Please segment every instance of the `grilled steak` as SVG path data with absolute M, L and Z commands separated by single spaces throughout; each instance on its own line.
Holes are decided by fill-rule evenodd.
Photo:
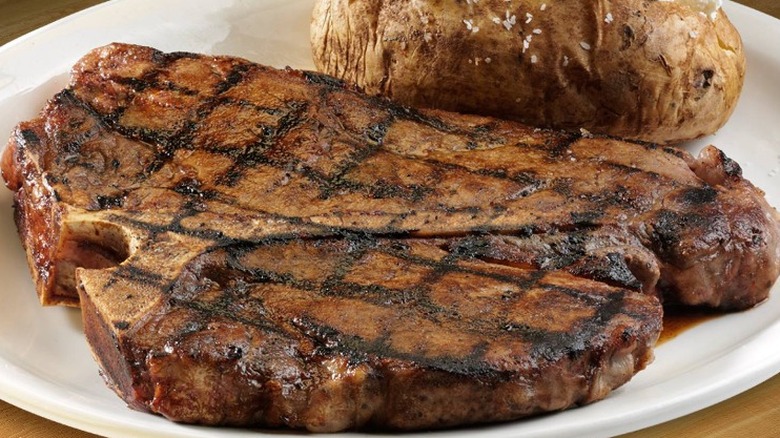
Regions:
M 710 147 L 697 160 L 681 150 L 540 130 L 492 119 L 400 107 L 380 98 L 367 97 L 331 77 L 309 72 L 275 70 L 236 58 L 160 52 L 147 47 L 113 44 L 88 53 L 74 68 L 71 84 L 51 100 L 38 119 L 18 125 L 2 158 L 3 175 L 15 195 L 16 219 L 41 302 L 82 306 L 87 338 L 110 386 L 132 407 L 161 414 L 176 421 L 210 424 L 282 426 L 328 432 L 369 426 L 410 429 L 507 420 L 600 400 L 648 364 L 661 326 L 661 300 L 731 309 L 748 308 L 764 299 L 778 274 L 778 222 L 759 190 L 743 179 L 738 165 Z

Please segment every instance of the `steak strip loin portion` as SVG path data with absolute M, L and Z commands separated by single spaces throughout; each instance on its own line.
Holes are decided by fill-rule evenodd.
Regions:
M 311 72 L 276 70 L 236 58 L 160 52 L 149 47 L 113 44 L 91 51 L 73 68 L 71 84 L 48 103 L 38 119 L 18 125 L 2 158 L 2 173 L 15 195 L 16 219 L 38 294 L 44 304 L 82 305 L 86 334 L 108 384 L 133 408 L 159 413 L 175 421 L 209 424 L 283 426 L 323 432 L 366 427 L 416 429 L 508 420 L 600 400 L 648 364 L 661 327 L 661 301 L 743 310 L 765 299 L 779 272 L 778 215 L 742 175 L 738 165 L 710 146 L 696 159 L 682 150 L 541 130 L 494 119 L 401 107 L 383 99 L 367 97 L 335 79 Z

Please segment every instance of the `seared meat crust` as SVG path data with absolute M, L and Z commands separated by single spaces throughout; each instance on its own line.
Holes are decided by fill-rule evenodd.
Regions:
M 275 70 L 235 58 L 161 52 L 145 47 L 114 44 L 92 51 L 75 66 L 70 86 L 52 99 L 38 119 L 20 124 L 2 158 L 3 176 L 15 194 L 16 218 L 39 295 L 45 304 L 81 304 L 88 340 L 110 386 L 134 408 L 160 413 L 176 421 L 212 424 L 283 426 L 326 432 L 367 426 L 414 429 L 513 419 L 540 412 L 563 409 L 602 398 L 648 364 L 661 326 L 660 300 L 742 309 L 764 300 L 778 273 L 778 226 L 774 212 L 733 162 L 711 147 L 698 160 L 679 150 L 540 130 L 493 119 L 406 108 L 365 96 L 332 78 L 309 72 Z

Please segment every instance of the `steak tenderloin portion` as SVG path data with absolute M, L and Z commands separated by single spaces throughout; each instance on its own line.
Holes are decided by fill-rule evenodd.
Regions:
M 308 72 L 276 70 L 236 58 L 160 52 L 147 47 L 113 44 L 90 52 L 74 68 L 71 84 L 51 100 L 38 119 L 18 125 L 2 158 L 3 175 L 15 195 L 16 219 L 41 302 L 82 306 L 87 338 L 110 386 L 132 407 L 161 414 L 176 421 L 210 424 L 284 426 L 322 432 L 364 427 L 413 429 L 507 420 L 600 400 L 648 364 L 661 326 L 660 300 L 740 310 L 764 300 L 779 272 L 778 215 L 742 175 L 738 165 L 710 146 L 697 160 L 681 150 L 540 130 L 493 119 L 400 107 L 382 99 L 367 97 L 330 77 Z

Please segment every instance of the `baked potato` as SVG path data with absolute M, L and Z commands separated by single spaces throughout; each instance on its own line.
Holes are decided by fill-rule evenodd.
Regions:
M 541 127 L 575 129 L 657 143 L 675 143 L 711 134 L 721 127 L 733 112 L 744 82 L 745 59 L 741 37 L 720 6 L 719 0 L 414 0 L 316 0 L 311 27 L 311 37 L 315 66 L 321 71 L 361 86 L 367 93 L 382 94 L 403 104 L 502 117 Z

